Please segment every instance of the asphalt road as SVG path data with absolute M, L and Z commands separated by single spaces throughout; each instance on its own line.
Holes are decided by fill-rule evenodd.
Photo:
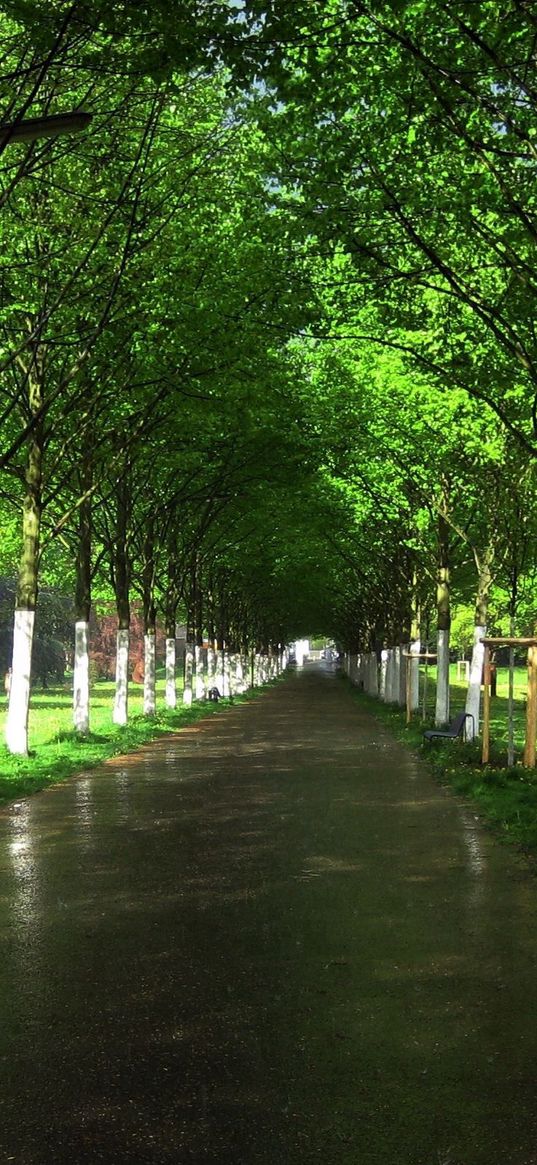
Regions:
M 199 1162 L 238 1165 L 532 1165 L 537 1164 L 537 882 L 522 862 L 485 832 L 471 809 L 437 786 L 423 763 L 411 756 L 362 710 L 343 682 L 328 668 L 307 669 L 231 711 L 219 713 L 181 733 L 13 806 L 0 817 L 0 1160 L 27 1165 Z

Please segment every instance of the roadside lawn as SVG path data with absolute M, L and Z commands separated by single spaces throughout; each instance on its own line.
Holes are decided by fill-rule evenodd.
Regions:
M 228 705 L 228 699 L 217 704 L 203 700 L 186 709 L 181 703 L 175 711 L 166 710 L 164 702 L 165 679 L 157 678 L 157 715 L 151 719 L 143 716 L 143 685 L 129 684 L 129 724 L 121 729 L 112 723 L 114 682 L 99 682 L 92 687 L 91 704 L 91 732 L 87 738 L 79 739 L 72 729 L 72 695 L 68 685 L 32 690 L 30 714 L 30 756 L 14 758 L 7 750 L 4 744 L 0 744 L 0 805 L 29 794 L 79 771 L 94 767 L 108 757 L 130 752 L 160 735 L 177 730 Z M 2 698 L 0 713 L 0 738 L 3 743 L 6 714 L 6 700 Z M 177 699 L 181 699 L 180 684 Z

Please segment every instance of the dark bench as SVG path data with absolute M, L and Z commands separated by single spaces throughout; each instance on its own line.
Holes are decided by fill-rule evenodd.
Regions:
M 436 738 L 447 739 L 455 739 L 461 735 L 465 727 L 466 720 L 471 719 L 474 725 L 474 718 L 472 714 L 464 712 L 460 712 L 455 718 L 452 723 L 448 728 L 443 730 L 432 729 L 424 732 L 424 739 L 431 740 Z

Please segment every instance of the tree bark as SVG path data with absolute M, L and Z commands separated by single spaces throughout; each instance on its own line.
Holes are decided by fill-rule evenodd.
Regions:
M 32 650 L 38 587 L 38 571 L 42 510 L 42 484 L 44 445 L 44 429 L 41 421 L 36 421 L 28 451 L 25 478 L 26 487 L 23 508 L 22 535 L 22 550 L 17 585 L 10 695 L 6 726 L 6 745 L 11 754 L 28 755 L 28 723 L 30 698 Z M 42 363 L 38 351 L 35 362 L 35 370 L 28 375 L 29 408 L 31 416 L 37 416 L 43 404 L 43 386 Z
M 203 595 L 200 577 L 200 562 L 196 559 L 194 570 L 194 599 L 195 621 L 195 682 L 194 691 L 196 700 L 203 699 L 205 692 L 205 656 L 203 648 Z
M 451 616 L 450 615 L 450 551 L 449 526 L 441 513 L 438 520 L 438 553 L 437 586 L 437 682 L 435 716 L 435 726 L 440 727 L 449 722 L 450 710 L 449 661 Z
M 176 643 L 175 636 L 166 635 L 166 655 L 165 670 L 166 674 L 165 703 L 167 708 L 175 709 L 177 705 L 176 676 Z
M 166 686 L 165 703 L 168 708 L 175 709 L 177 705 L 176 670 L 176 619 L 179 596 L 177 581 L 177 573 L 175 563 L 175 554 L 171 553 L 168 563 L 168 576 L 165 604 L 166 663 Z
M 478 583 L 475 612 L 474 641 L 470 671 L 470 677 L 466 701 L 466 711 L 473 718 L 467 723 L 466 734 L 466 739 L 473 740 L 479 733 L 481 690 L 484 654 L 484 648 L 482 640 L 486 634 L 489 594 L 492 581 L 491 569 L 493 553 L 491 548 L 487 548 L 482 555 L 475 553 L 475 557 L 478 573 Z
M 191 706 L 193 699 L 193 686 L 194 652 L 194 646 L 192 640 L 192 632 L 189 630 L 185 647 L 184 674 L 183 703 L 186 706 Z
M 410 690 L 410 708 L 411 712 L 419 711 L 419 693 L 420 663 L 419 658 L 421 651 L 420 614 L 420 606 L 417 575 L 414 570 L 412 584 L 412 612 L 410 641 L 410 653 L 412 657 L 409 670 Z
M 115 696 L 113 715 L 113 723 L 123 726 L 128 723 L 128 675 L 130 624 L 130 568 L 127 541 L 130 507 L 127 476 L 126 473 L 119 483 L 117 499 L 117 511 L 116 542 L 114 560 L 114 582 L 117 614 L 118 618 L 116 667 Z
M 89 663 L 89 626 L 91 610 L 91 555 L 92 533 L 92 507 L 91 496 L 85 496 L 79 508 L 79 518 L 75 592 L 75 643 L 73 685 L 73 722 L 76 733 L 82 737 L 90 732 L 90 686 Z M 86 460 L 81 474 L 80 485 L 83 494 L 87 494 L 92 485 L 92 471 L 90 462 Z
M 147 522 L 144 546 L 144 558 L 142 583 L 143 601 L 144 635 L 144 686 L 143 709 L 144 715 L 150 717 L 156 715 L 156 612 L 154 592 L 155 584 L 155 549 L 154 520 L 150 517 Z

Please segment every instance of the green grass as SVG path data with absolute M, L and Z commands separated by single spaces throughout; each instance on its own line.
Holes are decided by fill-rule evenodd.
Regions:
M 476 804 L 484 821 L 504 840 L 514 843 L 535 861 L 537 857 L 537 770 L 524 769 L 521 762 L 525 728 L 526 669 L 518 668 L 515 673 L 515 735 L 516 757 L 514 766 L 507 768 L 507 712 L 508 676 L 507 669 L 498 669 L 498 695 L 491 701 L 491 762 L 484 767 L 481 763 L 481 739 L 468 744 L 460 740 L 427 742 L 423 738 L 424 727 L 431 726 L 434 715 L 435 686 L 434 675 L 428 679 L 427 721 L 416 714 L 411 724 L 406 725 L 406 710 L 387 705 L 356 691 L 356 698 L 366 703 L 375 716 L 382 720 L 398 738 L 421 753 L 430 765 L 437 779 Z M 456 679 L 456 669 L 453 665 L 450 675 L 451 716 L 465 707 L 466 681 Z
M 491 700 L 491 747 L 494 764 L 502 764 L 502 756 L 507 750 L 508 722 L 508 668 L 499 668 L 497 675 L 497 696 Z M 517 667 L 514 674 L 514 689 L 515 703 L 514 714 L 515 746 L 518 756 L 522 757 L 525 729 L 525 701 L 527 686 L 527 673 L 525 667 Z M 465 680 L 456 680 L 456 665 L 450 665 L 450 705 L 452 718 L 465 707 L 467 685 Z M 428 676 L 427 725 L 432 726 L 434 719 L 434 712 L 436 689 L 434 674 Z M 420 682 L 420 692 L 423 692 L 423 670 Z M 507 762 L 504 754 L 503 763 Z
M 97 683 L 92 690 L 91 709 L 91 733 L 87 738 L 79 739 L 72 730 L 72 696 L 66 686 L 32 691 L 29 726 L 30 753 L 28 757 L 13 757 L 4 746 L 0 746 L 0 805 L 34 792 L 80 771 L 94 767 L 107 758 L 132 751 L 163 734 L 175 731 L 230 705 L 230 700 L 223 700 L 216 704 L 204 701 L 187 708 L 181 705 L 173 712 L 164 707 L 164 680 L 157 681 L 157 715 L 151 719 L 142 715 L 143 689 L 141 685 L 129 685 L 129 724 L 122 728 L 111 723 L 115 684 L 111 682 Z M 3 741 L 7 704 L 3 700 L 0 712 L 0 734 Z M 235 703 L 246 697 L 235 697 Z

